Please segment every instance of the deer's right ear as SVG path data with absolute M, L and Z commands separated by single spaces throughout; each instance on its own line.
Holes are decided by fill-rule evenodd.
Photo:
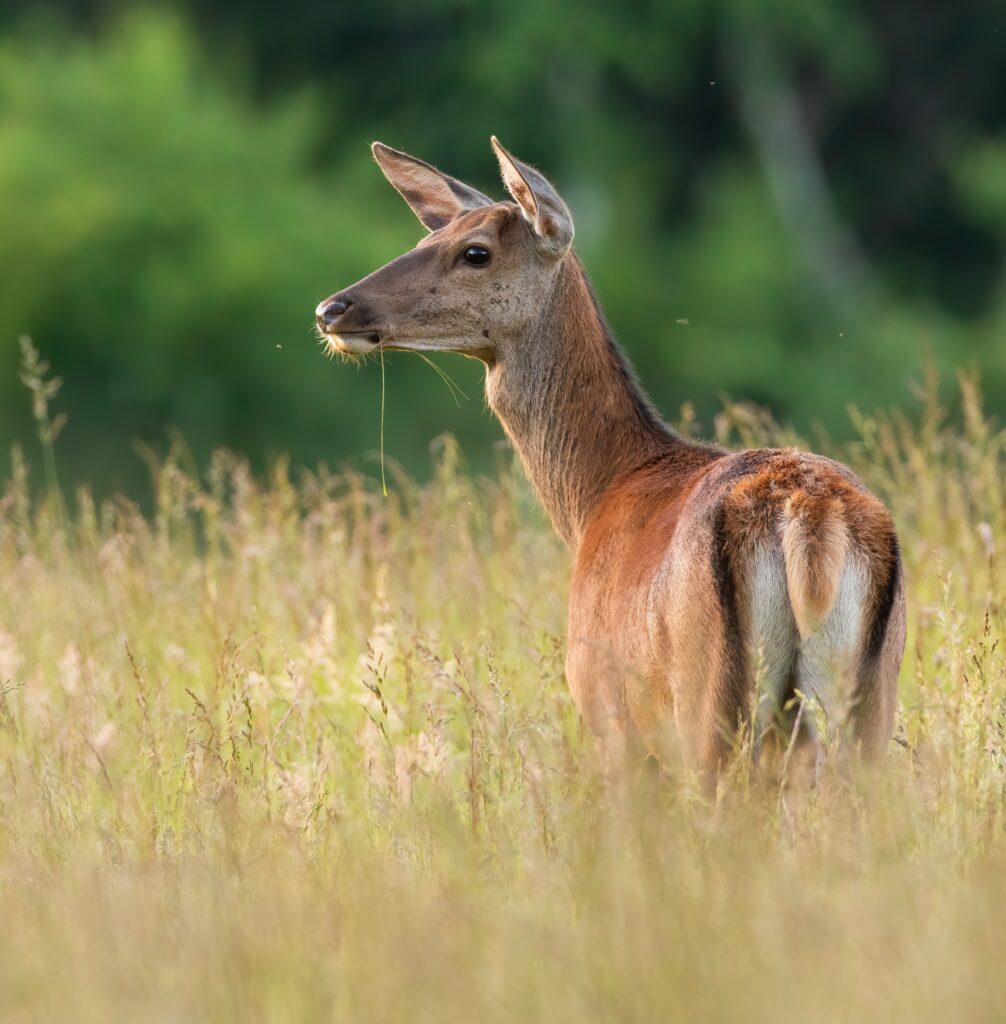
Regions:
M 371 146 L 374 157 L 389 181 L 402 196 L 426 228 L 435 232 L 466 211 L 493 204 L 492 200 L 464 183 L 441 172 L 425 162 L 375 141 Z
M 514 157 L 502 145 L 496 137 L 492 135 L 491 144 L 497 158 L 504 184 L 511 196 L 521 209 L 525 219 L 533 229 L 540 249 L 555 258 L 563 256 L 572 243 L 574 232 L 572 217 L 567 206 L 551 183 L 538 171 Z

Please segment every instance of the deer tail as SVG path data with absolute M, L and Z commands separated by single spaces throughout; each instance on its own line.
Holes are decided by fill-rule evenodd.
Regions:
M 825 498 L 800 491 L 790 496 L 784 509 L 781 524 L 781 540 L 789 598 L 800 635 L 803 639 L 816 631 L 834 604 L 850 544 L 850 538 L 841 503 L 833 497 Z

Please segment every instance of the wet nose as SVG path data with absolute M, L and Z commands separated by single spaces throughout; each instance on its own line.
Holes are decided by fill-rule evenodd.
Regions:
M 330 326 L 346 312 L 352 304 L 351 301 L 344 299 L 332 299 L 323 301 L 316 309 L 316 318 L 325 326 Z

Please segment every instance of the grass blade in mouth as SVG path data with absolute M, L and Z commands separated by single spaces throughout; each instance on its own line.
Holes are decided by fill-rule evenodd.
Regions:
M 382 491 L 383 496 L 387 498 L 387 490 L 385 472 L 384 441 L 385 397 L 385 366 L 383 342 L 378 340 L 379 347 L 381 370 L 381 391 L 379 448 L 381 475 Z

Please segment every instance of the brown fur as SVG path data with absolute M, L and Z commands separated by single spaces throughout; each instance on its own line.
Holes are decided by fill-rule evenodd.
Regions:
M 375 145 L 377 161 L 432 233 L 413 250 L 319 306 L 319 325 L 335 348 L 353 353 L 382 348 L 451 350 L 485 362 L 487 399 L 512 441 L 551 520 L 575 554 L 569 606 L 567 677 L 577 706 L 613 766 L 635 751 L 665 758 L 677 746 L 686 762 L 711 781 L 733 745 L 737 727 L 751 716 L 756 665 L 771 668 L 775 714 L 781 714 L 786 695 L 810 687 L 830 717 L 841 718 L 839 676 L 852 679 L 847 712 L 853 736 L 866 753 L 879 754 L 890 737 L 905 628 L 904 598 L 896 533 L 888 512 L 843 465 L 796 450 L 756 450 L 734 453 L 679 437 L 656 416 L 605 321 L 571 245 L 573 222 L 563 201 L 540 173 L 513 158 L 493 140 L 505 182 L 516 203 L 497 204 L 419 161 Z M 467 267 L 462 254 L 472 243 L 488 247 L 493 259 L 483 268 Z M 350 306 L 333 324 L 322 315 L 334 299 Z

